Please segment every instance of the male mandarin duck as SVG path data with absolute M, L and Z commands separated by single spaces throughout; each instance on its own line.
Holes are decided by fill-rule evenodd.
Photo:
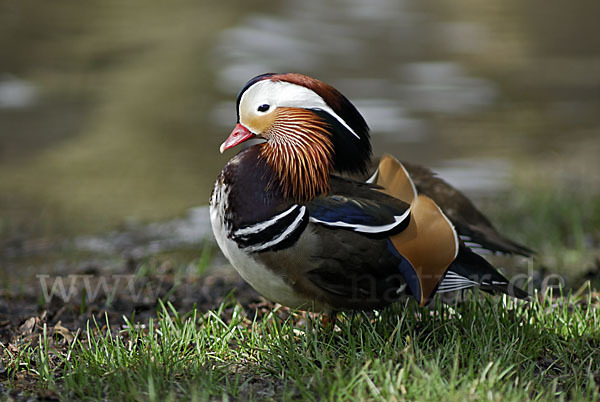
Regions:
M 353 104 L 335 88 L 316 79 L 296 73 L 270 74 L 254 77 L 241 90 L 237 99 L 238 124 L 220 148 L 221 152 L 254 138 L 263 140 L 241 151 L 226 164 L 216 181 L 210 200 L 211 223 L 217 242 L 225 256 L 245 280 L 267 299 L 290 307 L 332 313 L 343 310 L 369 310 L 381 308 L 406 295 L 411 295 L 422 306 L 436 294 L 473 287 L 526 299 L 528 294 L 512 284 L 488 262 L 467 245 L 496 252 L 530 255 L 531 250 L 503 237 L 464 195 L 424 168 L 399 161 L 388 155 L 382 157 L 374 174 L 365 182 L 350 177 L 366 176 L 371 163 L 371 149 L 368 125 Z

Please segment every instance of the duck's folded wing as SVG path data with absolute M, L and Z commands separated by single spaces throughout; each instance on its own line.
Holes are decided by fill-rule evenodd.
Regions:
M 375 186 L 371 186 L 338 179 L 338 186 L 332 186 L 332 191 L 327 195 L 318 197 L 307 204 L 311 223 L 324 226 L 331 229 L 348 230 L 368 236 L 378 238 L 384 238 L 404 230 L 410 222 L 410 208 L 409 204 L 377 191 Z
M 458 244 L 456 234 L 452 225 L 433 201 L 425 196 L 417 195 L 409 176 L 398 161 L 391 157 L 387 157 L 381 160 L 377 174 L 372 179 L 372 184 L 361 184 L 350 181 L 339 181 L 335 187 L 337 191 L 326 197 L 320 197 L 308 204 L 311 222 L 334 229 L 347 229 L 366 236 L 374 236 L 387 239 L 387 249 L 389 254 L 394 256 L 396 271 L 402 275 L 411 292 L 421 305 L 431 297 L 450 264 L 456 256 Z
M 462 240 L 469 246 L 477 250 L 486 250 L 495 252 L 529 256 L 535 252 L 527 247 L 507 238 L 498 232 L 493 225 L 464 194 L 449 184 L 427 168 L 403 161 L 402 164 L 414 182 L 419 193 L 425 194 L 435 201 L 445 214 L 454 224 Z
M 303 276 L 314 286 L 322 290 L 328 299 L 329 304 L 342 310 L 349 308 L 365 309 L 382 307 L 396 300 L 403 294 L 406 287 L 404 277 L 398 269 L 399 259 L 389 252 L 387 239 L 378 239 L 348 230 L 334 230 L 322 225 L 313 225 L 311 232 L 317 236 L 319 247 L 310 254 L 310 269 L 306 270 Z

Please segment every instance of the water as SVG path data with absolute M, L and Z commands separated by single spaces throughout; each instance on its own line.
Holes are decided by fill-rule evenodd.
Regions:
M 548 153 L 565 151 L 580 140 L 597 139 L 600 133 L 600 34 L 588 12 L 600 11 L 600 6 L 592 2 L 575 5 L 567 2 L 547 3 L 536 2 L 538 7 L 525 7 L 515 0 L 492 6 L 469 1 L 448 2 L 432 1 L 427 2 L 382 0 L 373 3 L 311 0 L 303 2 L 287 1 L 279 13 L 251 13 L 240 24 L 220 34 L 216 52 L 219 65 L 224 66 L 218 73 L 218 87 L 232 98 L 247 78 L 266 71 L 286 71 L 293 69 L 313 74 L 342 90 L 362 112 L 372 128 L 375 152 L 391 152 L 403 158 L 434 166 L 447 180 L 475 197 L 508 188 L 515 162 L 544 160 Z M 231 124 L 231 115 L 223 112 L 234 108 L 233 101 L 215 106 L 213 115 L 224 131 Z
M 337 87 L 357 105 L 371 125 L 375 153 L 390 152 L 404 159 L 434 167 L 444 177 L 476 198 L 510 190 L 511 179 L 519 169 L 553 168 L 568 181 L 573 175 L 588 185 L 598 186 L 600 139 L 600 34 L 596 19 L 600 9 L 598 1 L 554 2 L 508 0 L 493 3 L 468 0 L 285 1 L 276 7 L 266 2 L 249 3 L 240 1 L 202 4 L 188 0 L 172 6 L 136 1 L 125 7 L 118 1 L 89 1 L 84 5 L 62 3 L 58 6 L 4 0 L 0 2 L 0 236 L 11 241 L 105 232 L 184 216 L 189 209 L 206 204 L 214 178 L 231 154 L 219 155 L 218 148 L 235 123 L 234 101 L 237 91 L 251 76 L 268 71 L 296 71 L 315 76 Z

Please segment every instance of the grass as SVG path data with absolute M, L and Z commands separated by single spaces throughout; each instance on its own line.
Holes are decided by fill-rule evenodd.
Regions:
M 507 234 L 514 239 L 533 248 L 537 253 L 533 262 L 533 269 L 544 274 L 554 273 L 564 278 L 567 286 L 571 288 L 579 288 L 587 278 L 592 281 L 592 288 L 600 289 L 600 230 L 600 194 L 597 186 L 585 181 L 550 178 L 541 169 L 535 172 L 528 171 L 522 172 L 514 180 L 515 184 L 506 194 L 483 202 L 483 210 L 490 216 L 501 232 Z
M 374 400 L 437 399 L 450 400 L 597 399 L 600 380 L 600 315 L 598 294 L 590 293 L 583 297 L 552 297 L 550 290 L 532 303 L 515 302 L 503 297 L 477 297 L 453 306 L 439 304 L 422 310 L 411 301 L 401 302 L 377 314 L 341 315 L 335 329 L 322 327 L 316 318 L 305 314 L 265 305 L 246 310 L 232 296 L 217 309 L 202 314 L 196 308 L 183 315 L 169 304 L 159 303 L 156 317 L 138 324 L 134 317 L 124 318 L 120 325 L 90 321 L 86 329 L 75 333 L 42 324 L 39 333 L 18 346 L 6 347 L 2 353 L 6 377 L 10 382 L 25 376 L 38 382 L 31 392 L 60 399 L 195 400 L 218 399 L 264 399 L 353 400 L 357 398 Z
M 317 317 L 264 302 L 257 304 L 242 289 L 215 307 L 213 290 L 236 288 L 235 281 L 217 282 L 213 271 L 205 271 L 212 264 L 209 246 L 190 264 L 191 255 L 164 255 L 136 264 L 135 279 L 139 279 L 143 289 L 164 286 L 163 292 L 153 292 L 141 313 L 122 293 L 104 303 L 85 304 L 85 295 L 69 304 L 50 303 L 37 310 L 43 312 L 14 327 L 0 321 L 0 393 L 19 398 L 35 397 L 64 400 L 205 400 L 209 399 L 396 400 L 600 400 L 600 266 L 598 262 L 600 211 L 597 194 L 560 186 L 549 187 L 529 178 L 510 192 L 510 198 L 482 206 L 504 233 L 522 235 L 517 239 L 539 251 L 528 273 L 555 273 L 566 276 L 570 294 L 549 288 L 539 292 L 530 304 L 476 293 L 461 303 L 420 308 L 411 300 L 400 302 L 378 313 L 341 314 L 334 329 L 323 327 Z M 62 320 L 72 311 L 70 324 L 62 324 L 57 318 L 66 306 Z M 108 307 L 111 303 L 121 307 L 120 317 Z M 188 301 L 199 302 L 201 291 L 205 300 L 197 309 Z M 83 312 L 94 318 L 79 325 Z M 214 280 L 201 282 L 212 274 Z
M 420 308 L 411 300 L 399 302 L 379 313 L 341 314 L 334 329 L 323 327 L 317 317 L 264 302 L 256 304 L 247 292 L 227 297 L 220 305 L 210 304 L 195 308 L 181 302 L 183 296 L 199 301 L 199 291 L 216 288 L 231 289 L 234 282 L 205 282 L 189 287 L 212 273 L 204 271 L 211 263 L 210 248 L 206 248 L 190 269 L 189 258 L 168 255 L 138 265 L 135 277 L 150 285 L 167 287 L 146 305 L 155 311 L 139 313 L 126 299 L 117 299 L 114 304 L 124 306 L 122 318 L 105 306 L 109 313 L 94 313 L 102 310 L 102 305 L 81 303 L 45 305 L 38 314 L 0 338 L 0 391 L 12 397 L 37 397 L 54 399 L 183 400 L 229 399 L 376 400 L 599 400 L 600 382 L 600 297 L 594 266 L 600 240 L 595 229 L 600 222 L 597 194 L 547 190 L 527 185 L 490 211 L 503 232 L 523 234 L 522 241 L 540 252 L 533 265 L 533 272 L 544 271 L 586 280 L 585 272 L 591 273 L 582 288 L 574 279 L 567 284 L 577 291 L 562 295 L 558 289 L 544 289 L 530 304 L 476 293 L 461 303 Z M 66 307 L 76 312 L 82 308 L 93 318 L 81 327 L 77 318 L 63 325 L 51 311 Z

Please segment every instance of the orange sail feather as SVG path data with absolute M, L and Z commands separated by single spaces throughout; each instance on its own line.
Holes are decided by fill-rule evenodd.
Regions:
M 427 302 L 444 275 L 448 267 L 454 260 L 458 252 L 458 238 L 454 227 L 435 202 L 425 195 L 418 195 L 415 187 L 407 172 L 400 162 L 390 155 L 384 155 L 379 164 L 378 169 L 372 180 L 384 189 L 380 190 L 410 204 L 411 214 L 411 220 L 407 228 L 400 233 L 391 237 L 390 239 L 395 249 L 410 262 L 420 285 L 420 293 L 419 302 L 422 306 Z

